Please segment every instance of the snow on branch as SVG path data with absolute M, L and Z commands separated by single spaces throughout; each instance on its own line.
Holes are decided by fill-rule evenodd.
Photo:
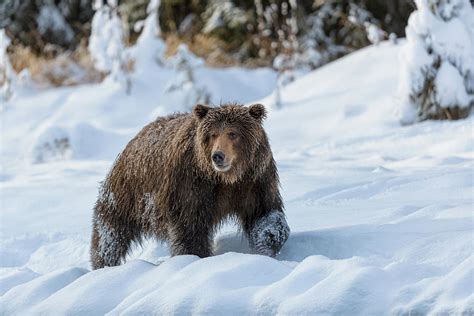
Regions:
M 105 5 L 102 0 L 96 0 L 93 7 L 96 12 L 92 20 L 91 34 L 88 47 L 96 69 L 109 75 L 106 79 L 124 84 L 129 92 L 130 86 L 130 81 L 127 75 L 127 60 L 125 56 L 123 29 L 120 19 L 117 12 L 117 5 L 116 0 L 108 0 Z
M 135 73 L 140 74 L 148 71 L 156 65 L 161 66 L 166 62 L 164 57 L 166 48 L 165 42 L 161 38 L 161 31 L 158 12 L 160 5 L 160 0 L 151 0 L 147 8 L 147 13 L 148 15 L 146 19 L 137 24 L 143 28 L 135 46 L 131 50 L 131 55 L 134 60 L 134 67 Z
M 166 104 L 181 104 L 184 106 L 184 110 L 188 110 L 198 103 L 209 103 L 211 95 L 206 88 L 198 83 L 194 72 L 205 65 L 204 60 L 194 55 L 185 44 L 181 44 L 178 48 L 176 55 L 172 58 L 170 62 L 176 72 L 173 78 L 167 86 L 166 85 L 164 99 L 161 101 Z
M 400 54 L 402 69 L 399 87 L 399 91 L 401 99 L 400 120 L 402 124 L 408 124 L 427 119 L 457 119 L 466 117 L 474 106 L 474 11 L 469 0 L 416 0 L 417 10 L 410 16 L 407 29 L 407 42 Z

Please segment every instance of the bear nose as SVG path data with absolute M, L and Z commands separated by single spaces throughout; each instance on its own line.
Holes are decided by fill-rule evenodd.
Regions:
M 222 165 L 224 161 L 225 156 L 223 152 L 219 151 L 212 153 L 212 159 L 214 163 L 218 165 Z

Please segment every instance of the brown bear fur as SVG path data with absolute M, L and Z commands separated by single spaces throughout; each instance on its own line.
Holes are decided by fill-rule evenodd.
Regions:
M 152 237 L 168 242 L 172 255 L 191 254 L 203 257 L 210 256 L 213 235 L 219 225 L 229 218 L 235 219 L 249 239 L 251 245 L 262 254 L 275 255 L 288 237 L 289 231 L 284 218 L 282 201 L 279 191 L 279 178 L 267 137 L 261 124 L 266 115 L 264 107 L 258 104 L 247 107 L 231 104 L 213 108 L 202 105 L 195 106 L 193 113 L 177 114 L 159 118 L 146 126 L 132 139 L 116 160 L 100 189 L 99 196 L 94 209 L 91 248 L 92 268 L 119 265 L 124 259 L 132 243 L 141 241 L 143 237 Z M 223 146 L 232 152 L 232 167 L 226 172 L 219 172 L 214 168 L 211 156 L 216 146 Z M 253 241 L 261 232 L 261 227 L 268 225 L 264 217 L 276 212 L 278 218 L 271 226 L 278 226 L 281 232 L 275 232 L 268 228 L 264 233 L 266 241 Z

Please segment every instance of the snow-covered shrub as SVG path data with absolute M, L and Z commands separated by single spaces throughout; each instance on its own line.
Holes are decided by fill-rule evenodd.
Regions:
M 244 59 L 247 52 L 248 46 L 245 41 L 249 38 L 248 25 L 250 25 L 250 14 L 245 10 L 234 0 L 209 0 L 207 3 L 203 12 L 199 15 L 202 21 L 194 20 L 194 26 L 188 26 L 191 30 L 191 35 L 195 30 L 201 33 L 200 39 L 207 39 L 201 45 L 204 50 L 210 50 L 207 55 L 209 56 L 208 61 L 213 63 L 220 59 L 221 60 L 227 59 L 228 62 L 233 62 Z M 225 56 L 222 50 L 216 47 L 215 42 L 226 43 L 226 50 L 231 50 L 236 53 L 231 56 Z M 228 57 L 223 59 L 222 56 Z
M 88 123 L 81 122 L 70 125 L 64 125 L 51 121 L 40 127 L 33 133 L 28 152 L 28 157 L 31 162 L 35 164 L 49 163 L 49 162 L 72 159 L 88 159 L 92 158 L 101 159 L 112 159 L 116 154 L 124 145 L 128 139 L 128 135 L 123 135 L 102 129 L 94 126 Z
M 151 0 L 148 5 L 147 10 L 148 17 L 144 21 L 140 21 L 135 24 L 136 27 L 135 31 L 139 31 L 138 27 L 142 29 L 141 33 L 136 44 L 132 49 L 132 57 L 135 63 L 134 66 L 136 73 L 141 73 L 149 70 L 150 62 L 156 65 L 164 65 L 164 57 L 166 46 L 164 42 L 161 38 L 161 31 L 159 23 L 159 17 L 158 12 L 160 5 L 160 0 Z
M 178 47 L 176 55 L 171 59 L 170 64 L 176 71 L 175 75 L 171 82 L 165 88 L 164 100 L 161 102 L 171 105 L 180 105 L 184 106 L 184 110 L 188 110 L 198 103 L 202 103 L 207 104 L 210 100 L 210 95 L 206 88 L 197 82 L 195 76 L 195 70 L 200 67 L 204 66 L 204 60 L 196 56 L 190 52 L 186 45 L 182 44 Z
M 406 31 L 407 35 L 407 42 L 400 55 L 403 66 L 400 81 L 400 92 L 401 101 L 400 120 L 403 125 L 427 119 L 459 119 L 467 116 L 474 105 L 474 11 L 471 4 L 468 0 L 416 0 L 417 10 L 410 17 Z
M 44 47 L 50 44 L 58 45 L 65 49 L 73 49 L 83 40 L 89 29 L 93 12 L 91 4 L 93 0 L 2 0 L 0 3 L 0 28 L 5 28 L 10 36 L 15 39 L 15 43 L 20 43 L 30 48 L 36 53 L 44 53 Z
M 349 16 L 348 18 L 352 25 L 349 26 L 350 28 L 364 30 L 365 32 L 365 36 L 370 43 L 376 45 L 387 38 L 387 34 L 380 26 L 379 21 L 374 18 L 371 12 L 370 12 L 361 5 L 354 3 L 350 3 Z M 365 42 L 362 37 L 357 40 L 361 43 Z M 362 32 L 355 32 L 358 34 L 362 35 Z
M 365 46 L 370 43 L 377 44 L 387 37 L 387 33 L 381 29 L 380 24 L 364 6 L 349 2 L 327 1 L 317 2 L 315 12 L 306 16 L 303 22 L 300 16 L 302 13 L 295 0 L 289 0 L 282 2 L 280 6 L 276 5 L 271 5 L 264 8 L 260 0 L 259 0 L 255 2 L 259 28 L 265 31 L 276 27 L 274 23 L 282 17 L 284 22 L 277 28 L 278 42 L 273 44 L 279 52 L 274 59 L 273 67 L 278 73 L 277 83 L 274 95 L 274 105 L 278 108 L 284 104 L 281 91 L 283 87 L 291 82 L 302 74 L 327 63 L 354 50 Z
M 18 84 L 22 86 L 28 87 L 33 85 L 33 81 L 32 79 L 31 72 L 27 69 L 25 68 L 18 73 L 17 80 Z
M 16 79 L 16 75 L 12 67 L 7 53 L 7 49 L 11 42 L 9 38 L 6 34 L 4 29 L 1 29 L 0 32 L 0 99 L 7 100 L 13 95 L 13 87 L 15 83 Z
M 118 133 L 93 126 L 88 123 L 81 122 L 68 126 L 56 125 L 56 123 L 52 123 L 47 126 L 43 126 L 34 136 L 30 146 L 29 157 L 32 163 L 38 164 L 70 159 L 113 159 L 116 155 L 123 147 L 129 139 L 130 135 Z
M 386 38 L 386 34 L 379 25 L 380 24 L 367 9 L 362 6 L 352 2 L 326 1 L 321 1 L 316 5 L 316 10 L 305 18 L 305 26 L 306 32 L 299 37 L 301 55 L 312 68 L 316 68 L 353 51 L 372 43 L 377 43 Z
M 317 55 L 300 54 L 300 43 L 298 37 L 299 29 L 297 17 L 297 12 L 298 8 L 296 0 L 290 0 L 287 2 L 282 2 L 280 6 L 272 5 L 268 6 L 263 13 L 264 28 L 274 24 L 277 16 L 281 16 L 283 20 L 281 27 L 277 31 L 278 41 L 272 43 L 271 47 L 276 48 L 280 53 L 273 59 L 273 67 L 278 73 L 276 87 L 274 93 L 274 99 L 273 103 L 276 108 L 282 108 L 283 102 L 281 92 L 284 87 L 295 79 L 295 70 L 298 68 L 304 68 L 307 64 L 307 57 L 312 58 Z M 257 8 L 263 6 L 259 0 L 256 4 Z M 261 11 L 261 8 L 258 8 L 257 13 Z M 310 51 L 309 49 L 304 52 Z
M 281 108 L 283 105 L 282 91 L 283 87 L 294 81 L 295 77 L 294 72 L 295 67 L 296 67 L 295 63 L 297 62 L 298 58 L 296 54 L 291 55 L 283 54 L 279 54 L 274 60 L 273 64 L 273 68 L 277 70 L 278 73 L 277 78 L 276 87 L 274 93 L 274 99 L 273 103 L 276 108 Z
M 117 0 L 108 0 L 105 5 L 102 0 L 95 0 L 94 5 L 95 14 L 92 20 L 91 31 L 89 42 L 89 50 L 95 66 L 97 70 L 108 74 L 107 79 L 115 82 L 119 82 L 125 85 L 128 91 L 130 87 L 130 82 L 127 73 L 127 59 L 125 55 L 124 40 L 123 31 L 121 21 L 117 13 Z
M 378 45 L 379 43 L 387 38 L 387 33 L 380 28 L 380 27 L 373 23 L 368 22 L 364 22 L 364 26 L 366 30 L 368 40 L 373 44 Z
M 300 31 L 300 25 L 305 24 L 298 15 L 299 9 L 296 0 L 291 0 L 283 1 L 279 3 L 273 2 L 265 4 L 260 0 L 255 0 L 255 8 L 257 27 L 257 33 L 253 35 L 252 42 L 258 49 L 258 54 L 260 58 L 271 57 L 275 58 L 278 55 L 285 54 L 290 55 L 299 51 L 299 40 L 298 36 Z
M 243 27 L 247 23 L 248 19 L 244 11 L 240 8 L 236 7 L 232 1 L 228 0 L 220 1 L 222 0 L 212 0 L 205 11 L 202 15 L 203 18 L 206 22 L 203 29 L 203 33 L 208 33 L 212 32 L 217 29 L 223 27 L 230 29 L 234 29 Z
M 64 128 L 56 127 L 50 127 L 43 132 L 37 136 L 32 147 L 30 155 L 33 163 L 45 163 L 47 162 L 72 158 L 72 152 L 70 138 L 67 132 Z
M 52 0 L 50 0 L 40 6 L 38 15 L 36 19 L 37 24 L 39 33 L 44 37 L 53 36 L 58 39 L 60 39 L 60 42 L 64 45 L 71 43 L 74 37 L 74 32 L 71 27 L 66 21 L 64 16 L 63 16 L 58 8 Z
M 94 82 L 99 82 L 101 79 L 101 74 L 88 63 L 83 63 L 70 54 L 68 53 L 61 53 L 55 58 L 44 62 L 40 65 L 40 69 L 36 74 L 36 81 L 39 81 L 41 85 L 68 86 Z

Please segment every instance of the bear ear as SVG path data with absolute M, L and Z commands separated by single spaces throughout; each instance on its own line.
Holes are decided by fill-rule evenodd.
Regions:
M 207 114 L 210 109 L 210 107 L 205 105 L 199 104 L 198 104 L 194 106 L 193 111 L 194 116 L 199 119 L 199 120 L 204 118 Z
M 249 114 L 254 118 L 260 121 L 263 121 L 266 117 L 267 113 L 265 108 L 264 105 L 260 104 L 254 104 L 249 106 Z

